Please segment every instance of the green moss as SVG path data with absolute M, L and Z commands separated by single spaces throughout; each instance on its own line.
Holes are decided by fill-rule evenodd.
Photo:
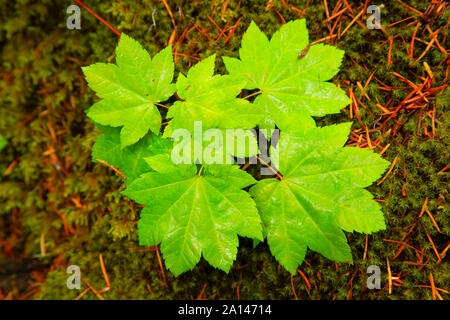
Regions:
M 82 10 L 82 30 L 67 30 L 63 18 L 70 1 L 43 0 L 38 4 L 30 0 L 0 3 L 0 38 L 2 73 L 0 80 L 0 132 L 9 143 L 0 156 L 0 173 L 16 160 L 15 168 L 0 181 L 0 238 L 11 241 L 14 259 L 0 246 L 0 264 L 35 256 L 40 263 L 53 265 L 44 269 L 45 281 L 40 284 L 40 293 L 34 298 L 51 299 L 73 299 L 83 291 L 67 290 L 65 268 L 72 264 L 80 266 L 83 277 L 98 290 L 105 287 L 98 256 L 102 252 L 112 287 L 102 295 L 110 299 L 188 299 L 197 297 L 206 282 L 204 297 L 235 299 L 239 290 L 241 299 L 293 299 L 289 273 L 278 266 L 263 242 L 253 251 L 251 242 L 242 239 L 235 267 L 228 275 L 214 269 L 202 262 L 195 269 L 176 278 L 166 271 L 168 288 L 160 278 L 155 251 L 138 252 L 136 223 L 140 209 L 119 193 L 123 188 L 120 178 L 106 168 L 92 162 L 90 156 L 93 141 L 99 133 L 84 114 L 95 98 L 82 79 L 80 67 L 96 62 L 112 60 L 117 36 L 86 12 Z M 438 262 L 425 232 L 432 238 L 438 251 L 442 252 L 449 240 L 448 171 L 441 171 L 449 162 L 449 116 L 450 92 L 448 87 L 443 94 L 431 100 L 423 111 L 405 112 L 372 135 L 372 139 L 380 138 L 380 146 L 391 145 L 383 156 L 392 161 L 398 154 L 398 161 L 384 182 L 369 189 L 380 200 L 387 220 L 387 230 L 369 236 L 366 257 L 364 261 L 365 235 L 347 233 L 354 257 L 353 264 L 335 264 L 310 251 L 301 269 L 312 285 L 309 296 L 301 275 L 294 276 L 294 285 L 299 299 L 432 299 L 431 290 L 416 285 L 429 285 L 429 273 L 433 274 L 437 287 L 448 289 L 450 282 L 449 263 Z M 391 71 L 397 72 L 420 85 L 414 74 L 425 75 L 424 60 L 432 67 L 434 78 L 433 87 L 444 85 L 446 63 L 437 66 L 445 56 L 434 48 L 418 63 L 410 65 L 408 52 L 413 29 L 406 21 L 388 29 L 389 35 L 396 36 L 392 50 L 392 65 L 387 67 L 389 44 L 385 35 L 380 30 L 365 30 L 356 24 L 334 43 L 347 52 L 342 70 L 333 80 L 347 90 L 350 86 L 366 107 L 360 109 L 361 122 L 371 128 L 381 114 L 377 101 L 384 105 L 392 99 L 391 106 L 397 106 L 411 91 Z M 211 3 L 204 1 L 190 2 L 168 1 L 175 16 L 178 37 L 195 23 L 211 35 L 211 41 L 192 28 L 176 51 L 203 58 L 211 54 L 237 56 L 241 36 L 252 19 L 269 35 L 279 28 L 282 20 L 273 9 L 266 10 L 267 1 L 252 1 L 250 5 L 240 1 L 230 0 L 222 20 L 223 1 L 217 1 L 212 14 Z M 90 2 L 91 8 L 120 30 L 139 40 L 152 53 L 165 46 L 173 31 L 171 20 L 162 2 L 145 0 L 141 2 L 127 0 L 104 3 Z M 297 9 L 305 9 L 311 42 L 329 35 L 327 25 L 321 23 L 325 18 L 323 2 L 289 1 Z M 395 277 L 400 274 L 405 285 L 393 288 L 391 296 L 385 290 L 367 290 L 365 269 L 370 265 L 380 265 L 385 286 L 387 282 L 386 257 Z M 426 265 L 419 267 L 404 262 L 418 260 L 414 251 L 406 247 L 397 259 L 392 258 L 400 245 L 382 239 L 401 240 L 415 222 L 416 226 L 408 237 L 408 244 L 424 252 Z M 411 16 L 411 11 L 395 1 L 390 1 L 382 11 L 383 26 Z M 216 42 L 219 32 L 208 19 L 209 14 L 222 28 L 230 18 L 230 26 L 241 18 L 234 35 L 225 45 L 223 38 Z M 366 90 L 371 99 L 367 100 L 356 86 L 357 81 L 364 84 L 374 70 L 377 79 L 390 86 L 399 88 L 391 92 L 380 90 L 378 82 L 373 78 Z M 19 289 L 25 292 L 33 277 L 16 274 L 0 277 L 4 293 L 11 290 L 11 278 L 22 277 L 29 279 Z M 418 131 L 418 121 L 432 131 L 431 119 L 425 113 L 433 110 L 435 105 L 435 138 L 425 137 L 423 127 Z M 317 119 L 319 125 L 350 120 L 348 112 Z M 287 21 L 300 15 L 274 0 L 275 7 Z M 426 213 L 418 219 L 425 197 L 429 199 L 427 207 L 441 229 L 441 234 L 436 230 Z M 176 72 L 186 72 L 190 64 L 188 56 L 177 56 Z M 448 12 L 433 23 L 432 30 L 446 26 Z M 416 59 L 425 48 L 426 44 L 416 41 L 414 55 Z M 422 1 L 409 1 L 410 5 L 423 12 L 427 4 Z M 40 242 L 43 232 L 47 257 L 41 257 Z M 61 214 L 75 231 L 66 234 Z M 420 30 L 420 38 L 429 42 L 428 32 Z M 223 63 L 218 59 L 217 72 L 225 73 Z M 82 299 L 97 299 L 90 291 Z M 354 130 L 363 126 L 354 118 Z M 329 8 L 333 8 L 337 1 L 328 1 Z M 348 1 L 355 8 L 357 1 Z M 341 30 L 350 22 L 348 17 Z

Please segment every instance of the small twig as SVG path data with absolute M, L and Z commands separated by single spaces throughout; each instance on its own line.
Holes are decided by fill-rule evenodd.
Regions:
M 118 36 L 120 37 L 121 35 L 121 33 L 107 22 L 107 21 L 102 18 L 97 14 L 81 1 L 79 0 L 74 0 L 76 3 L 84 8 L 92 15 L 96 18 L 111 30 Z

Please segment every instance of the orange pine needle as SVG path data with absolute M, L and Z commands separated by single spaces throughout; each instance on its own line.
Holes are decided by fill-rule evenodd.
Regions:
M 434 218 L 431 213 L 428 209 L 425 209 L 425 210 L 430 218 L 437 231 L 440 233 L 442 233 Z
M 424 226 L 424 228 L 425 232 L 428 239 L 438 259 L 437 263 L 440 263 L 441 259 L 439 252 L 437 250 L 433 241 L 425 228 Z
M 366 138 L 367 142 L 369 147 L 369 149 L 373 149 L 371 141 L 369 134 L 368 128 L 367 125 L 365 126 Z
M 162 263 L 162 261 L 160 255 L 159 250 L 157 246 L 155 246 L 155 251 L 156 251 L 159 264 L 163 278 L 164 282 L 166 287 L 168 287 L 168 286 L 165 275 L 164 270 Z
M 127 179 L 125 175 L 123 174 L 117 169 L 111 165 L 104 161 L 99 159 L 97 159 L 95 160 L 102 164 L 108 167 L 114 171 L 118 174 L 124 179 Z
M 427 62 L 424 61 L 423 64 L 426 71 L 432 80 L 434 78 L 433 74 L 431 70 L 431 69 L 427 63 Z
M 421 251 L 408 244 L 405 242 L 399 241 L 388 239 L 382 239 L 383 241 L 397 243 L 410 248 L 417 252 L 417 253 L 421 253 L 419 254 L 423 255 L 425 254 Z
M 169 45 L 173 45 L 175 41 L 176 34 L 176 30 L 174 29 L 169 39 L 168 44 Z
M 389 260 L 390 259 L 386 258 L 387 262 L 388 278 L 388 290 L 389 294 L 391 294 L 392 288 L 392 275 L 390 267 Z
M 437 287 L 435 287 L 436 291 L 436 292 L 440 291 L 447 294 L 450 294 L 450 291 L 445 290 Z M 431 288 L 431 286 L 425 285 L 416 285 L 416 287 Z
M 283 178 L 279 173 L 263 160 L 258 156 L 255 157 L 260 161 L 260 162 L 266 166 L 276 175 L 279 180 L 282 180 Z
M 419 11 L 405 3 L 400 0 L 397 0 L 397 2 L 398 2 L 412 11 L 418 14 L 418 15 L 422 16 L 422 12 Z
M 311 285 L 308 279 L 304 273 L 299 269 L 297 269 L 298 272 L 302 277 L 306 284 L 306 288 L 309 296 Z
M 419 218 L 423 215 L 425 208 L 428 202 L 428 198 L 426 197 L 422 206 L 421 211 L 419 215 Z
M 358 87 L 364 95 L 369 101 L 371 100 L 364 88 L 359 81 L 357 81 L 357 85 Z
M 375 105 L 386 114 L 391 114 L 392 112 L 387 109 L 380 104 L 378 103 Z
M 67 220 L 65 214 L 60 212 L 59 210 L 55 210 L 55 211 L 62 220 L 63 222 L 65 232 L 68 237 L 70 236 L 70 232 L 71 230 L 73 234 L 74 232 L 74 230 L 70 228 Z
M 297 294 L 296 294 L 294 285 L 293 280 L 293 276 L 291 273 L 291 284 L 292 290 L 294 294 L 296 300 L 298 300 Z
M 416 25 L 415 29 L 412 36 L 411 40 L 409 53 L 410 61 L 414 60 L 413 59 L 413 55 L 414 47 L 415 37 L 417 33 L 418 29 L 420 25 L 420 23 L 419 21 Z
M 214 20 L 215 19 L 212 19 L 208 14 L 208 18 L 213 24 L 220 32 L 221 34 L 223 31 Z
M 101 294 L 85 279 L 82 277 L 81 279 L 100 300 L 105 300 Z
M 389 28 L 395 25 L 400 23 L 414 18 L 414 16 L 411 16 L 409 17 L 396 22 L 392 23 L 388 25 Z
M 207 283 L 205 283 L 202 287 L 201 291 L 198 296 L 196 300 L 205 300 L 205 298 L 203 298 L 203 295 L 207 285 Z
M 237 27 L 241 20 L 241 18 L 239 18 L 235 25 L 229 30 L 231 30 L 229 34 L 225 40 L 224 43 L 224 45 L 228 42 L 234 33 Z
M 372 78 L 376 71 L 377 70 L 374 70 L 369 77 L 364 86 L 364 89 L 366 89 L 369 84 L 370 83 Z
M 4 176 L 6 176 L 10 175 L 13 170 L 17 164 L 18 162 L 15 160 L 13 160 L 6 170 L 5 169 Z
M 44 257 L 46 255 L 45 240 L 45 231 L 41 233 L 40 240 L 40 245 L 41 257 Z
M 228 4 L 229 0 L 226 0 L 224 4 L 221 16 L 221 19 L 224 19 L 224 17 Z
M 414 63 L 416 63 L 421 59 L 424 57 L 431 47 L 436 40 L 436 36 L 440 29 L 439 29 L 430 35 L 433 37 L 423 52 L 417 59 Z
M 100 263 L 102 272 L 106 283 L 109 289 L 111 286 L 108 275 L 106 271 L 102 254 L 100 252 L 99 257 Z
M 367 252 L 368 246 L 368 236 L 366 233 L 365 240 L 365 247 L 363 257 L 363 261 L 367 260 L 366 259 Z
M 338 35 L 333 34 L 333 35 L 325 37 L 321 39 L 315 41 L 311 43 L 310 44 L 311 47 L 312 45 L 320 43 L 325 41 L 336 37 Z
M 340 37 L 342 37 L 345 33 L 356 21 L 365 11 L 364 7 L 358 14 L 347 26 L 341 34 Z
M 397 154 L 392 163 L 390 168 L 383 178 L 376 184 L 379 185 L 387 178 L 387 177 L 391 172 L 393 169 L 397 161 L 399 154 Z
M 435 285 L 433 276 L 431 272 L 430 273 L 430 281 L 432 292 L 433 301 L 434 300 L 436 300 L 436 290 L 437 292 Z
M 171 20 L 174 27 L 176 27 L 176 25 L 173 14 L 171 10 L 169 5 L 167 4 L 166 0 L 162 0 L 163 3 L 169 15 Z
M 105 20 L 102 18 L 97 14 L 81 1 L 79 0 L 74 0 L 76 3 L 84 8 L 92 15 L 101 22 L 107 27 L 111 30 L 118 36 L 120 37 L 121 35 L 121 33 L 113 27 Z
M 446 247 L 440 254 L 440 258 L 442 259 L 446 256 L 446 252 L 450 249 L 450 242 Z
M 78 300 L 82 298 L 87 292 L 91 290 L 89 287 L 85 289 L 81 294 L 77 296 L 74 300 Z
M 385 146 L 379 154 L 381 156 L 390 146 L 390 144 L 389 144 Z
M 391 64 L 392 62 L 391 52 L 392 54 L 393 41 L 393 37 L 389 37 L 388 41 L 389 41 L 388 59 L 387 65 L 388 69 Z

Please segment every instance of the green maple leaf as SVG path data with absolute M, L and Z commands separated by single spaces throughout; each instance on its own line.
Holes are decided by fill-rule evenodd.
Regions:
M 103 126 L 98 127 L 104 132 L 97 139 L 93 147 L 92 154 L 93 161 L 101 160 L 118 169 L 126 176 L 128 184 L 142 174 L 152 170 L 145 160 L 145 158 L 164 153 L 168 154 L 172 148 L 172 141 L 162 138 L 150 132 L 140 140 L 136 144 L 122 148 L 120 142 L 120 128 L 107 127 Z
M 195 121 L 201 121 L 202 130 L 215 129 L 222 130 L 222 134 L 225 138 L 225 129 L 253 129 L 263 116 L 261 108 L 256 107 L 246 100 L 235 97 L 242 91 L 245 80 L 228 75 L 214 75 L 215 61 L 215 54 L 195 64 L 188 72 L 186 77 L 182 73 L 178 77 L 176 85 L 178 96 L 184 101 L 176 101 L 169 109 L 167 117 L 172 119 L 169 123 L 164 132 L 164 136 L 171 136 L 176 129 L 184 129 L 192 133 L 194 132 L 194 125 Z M 255 154 L 250 154 L 248 150 L 257 150 L 257 143 L 256 138 L 246 142 L 245 152 L 235 155 L 241 157 L 250 156 Z M 192 135 L 193 140 L 191 145 L 194 145 L 194 136 Z M 221 145 L 225 148 L 225 142 Z M 238 147 L 234 145 L 234 150 Z
M 262 239 L 260 219 L 254 203 L 249 194 L 241 189 L 255 183 L 254 179 L 236 166 L 218 165 L 206 166 L 200 173 L 196 165 L 174 165 L 168 155 L 160 155 L 146 159 L 155 172 L 145 174 L 128 186 L 124 194 L 141 204 L 147 205 L 141 213 L 141 218 L 138 225 L 140 245 L 156 245 L 161 243 L 161 250 L 167 267 L 176 275 L 191 269 L 199 262 L 201 256 L 213 266 L 222 270 L 228 272 L 236 257 L 239 235 L 258 239 Z
M 172 83 L 174 68 L 171 46 L 169 46 L 151 58 L 147 51 L 136 41 L 122 33 L 116 52 L 116 64 L 110 64 L 98 63 L 82 68 L 89 85 L 102 100 L 94 104 L 88 111 L 88 116 L 94 121 L 102 125 L 117 127 L 122 127 L 120 135 L 121 147 L 125 147 L 133 144 L 146 135 L 149 130 L 156 134 L 160 132 L 161 122 L 161 116 L 155 103 L 167 100 L 174 93 L 175 87 Z
M 4 139 L 4 138 L 1 134 L 0 136 L 0 151 L 6 147 L 7 143 L 6 139 Z
M 388 161 L 382 159 L 377 153 L 352 147 L 342 147 L 346 141 L 350 128 L 350 123 L 325 127 L 298 130 L 295 137 L 282 132 L 277 148 L 280 155 L 276 160 L 276 166 L 283 175 L 281 181 L 276 179 L 266 179 L 260 181 L 249 190 L 255 200 L 263 222 L 264 229 L 271 252 L 284 267 L 293 274 L 304 259 L 308 247 L 329 259 L 337 261 L 349 261 L 353 259 L 343 231 L 369 233 L 385 229 L 384 217 L 379 205 L 372 199 L 372 195 L 367 190 L 363 189 L 379 178 L 389 165 Z
M 318 44 L 307 48 L 309 42 L 305 19 L 287 22 L 273 35 L 270 41 L 253 21 L 244 35 L 239 53 L 240 59 L 228 57 L 222 57 L 226 67 L 230 74 L 246 80 L 245 89 L 258 89 L 262 92 L 255 100 L 255 104 L 263 106 L 268 114 L 265 120 L 260 126 L 270 128 L 276 123 L 279 128 L 293 132 L 297 129 L 300 123 L 311 127 L 315 124 L 309 116 L 322 116 L 332 113 L 337 113 L 351 102 L 343 90 L 328 81 L 338 72 L 344 52 L 332 46 Z M 303 50 L 308 51 L 304 57 L 298 58 Z

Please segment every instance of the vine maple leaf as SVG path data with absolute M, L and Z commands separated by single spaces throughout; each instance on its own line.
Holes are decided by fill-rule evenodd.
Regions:
M 243 157 L 254 156 L 257 152 L 257 142 L 253 135 L 245 131 L 254 128 L 264 116 L 260 107 L 256 107 L 246 100 L 235 97 L 242 91 L 245 80 L 228 75 L 214 75 L 215 63 L 215 54 L 195 64 L 188 72 L 186 76 L 179 74 L 177 81 L 177 94 L 184 101 L 176 101 L 169 109 L 167 117 L 172 118 L 164 132 L 165 137 L 172 136 L 174 131 L 178 129 L 184 129 L 191 133 L 192 140 L 191 145 L 198 143 L 204 137 L 199 137 L 194 141 L 195 122 L 201 123 L 201 130 L 216 129 L 222 131 L 222 136 L 226 137 L 226 129 L 245 129 L 235 133 L 242 139 L 247 135 L 251 135 L 251 139 L 244 141 L 243 151 L 236 151 L 240 148 L 235 141 L 228 146 L 235 157 Z M 227 159 L 226 146 L 225 140 L 218 144 L 223 155 L 223 159 Z
M 172 141 L 160 137 L 150 132 L 148 133 L 140 140 L 136 144 L 122 148 L 120 142 L 120 128 L 101 126 L 97 126 L 103 131 L 102 135 L 98 136 L 92 150 L 92 158 L 94 161 L 101 160 L 118 169 L 125 175 L 128 183 L 137 178 L 142 174 L 147 172 L 152 171 L 150 167 L 145 160 L 145 158 L 164 153 L 169 154 L 172 148 Z
M 343 90 L 328 81 L 338 72 L 344 52 L 332 46 L 319 44 L 308 47 L 309 40 L 305 19 L 287 22 L 273 35 L 270 41 L 253 21 L 244 35 L 239 52 L 240 59 L 228 57 L 222 57 L 225 65 L 230 74 L 246 80 L 245 89 L 259 89 L 261 94 L 256 97 L 255 104 L 263 106 L 268 115 L 260 127 L 272 128 L 274 123 L 281 129 L 293 131 L 297 129 L 300 122 L 311 127 L 315 124 L 310 116 L 322 116 L 332 113 L 337 113 L 351 102 Z M 302 58 L 301 52 L 308 52 Z
M 236 256 L 238 243 L 238 235 L 259 239 L 262 239 L 260 218 L 254 202 L 248 193 L 240 190 L 255 183 L 254 179 L 236 166 L 226 165 L 213 165 L 205 167 L 199 172 L 196 165 L 173 165 L 168 155 L 159 155 L 146 159 L 151 167 L 157 172 L 146 173 L 129 185 L 124 194 L 138 202 L 147 206 L 141 211 L 141 218 L 138 224 L 140 245 L 156 245 L 161 243 L 161 250 L 167 267 L 176 275 L 191 269 L 198 263 L 202 255 L 211 265 L 224 271 L 228 272 Z
M 216 128 L 232 129 L 233 128 L 246 128 L 250 129 L 254 127 L 261 117 L 259 108 L 254 108 L 249 101 L 237 98 L 245 83 L 245 80 L 228 75 L 214 75 L 215 63 L 215 54 L 197 63 L 189 70 L 186 77 L 182 73 L 178 77 L 176 85 L 178 96 L 184 101 L 176 101 L 168 112 L 167 117 L 172 119 L 166 129 L 165 134 L 179 128 L 186 129 L 192 132 L 194 127 L 194 121 L 202 121 L 203 129 Z
M 173 78 L 174 68 L 171 45 L 162 50 L 151 59 L 150 55 L 138 42 L 123 33 L 116 50 L 116 61 L 117 65 L 113 64 L 98 63 L 82 68 L 89 85 L 102 100 L 96 103 L 88 110 L 87 115 L 94 121 L 100 124 L 115 127 L 121 127 L 120 139 L 122 148 L 133 144 L 146 135 L 149 130 L 156 134 L 160 133 L 161 121 L 161 116 L 155 104 L 168 99 L 175 92 L 175 85 L 171 83 Z
M 337 261 L 349 261 L 353 259 L 343 231 L 369 233 L 385 229 L 384 217 L 379 204 L 373 201 L 371 193 L 363 189 L 379 178 L 390 163 L 371 151 L 350 147 L 342 147 L 347 139 L 351 124 L 346 123 L 320 128 L 316 127 L 297 131 L 295 137 L 282 132 L 277 148 L 279 155 L 277 168 L 283 175 L 282 180 L 272 179 L 261 180 L 250 189 L 261 215 L 265 233 L 271 252 L 286 269 L 293 274 L 304 259 L 308 247 L 329 259 Z

